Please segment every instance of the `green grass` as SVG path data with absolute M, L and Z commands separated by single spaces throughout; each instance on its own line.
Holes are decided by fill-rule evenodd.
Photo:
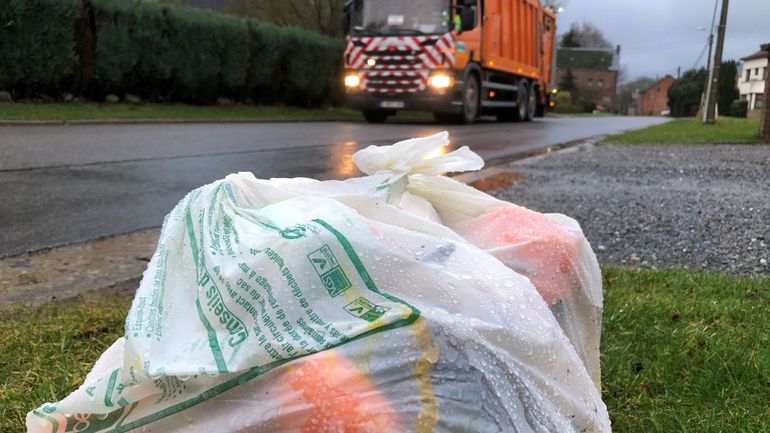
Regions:
M 684 144 L 751 143 L 761 142 L 759 134 L 759 119 L 745 119 L 725 117 L 720 117 L 715 125 L 706 125 L 697 119 L 692 118 L 675 120 L 666 123 L 607 137 L 601 143 L 630 144 Z
M 602 347 L 603 397 L 610 411 L 615 432 L 770 432 L 770 279 L 737 278 L 687 271 L 638 271 L 609 268 L 604 270 L 605 311 Z
M 686 271 L 662 271 L 607 268 L 604 272 L 605 300 L 604 333 L 602 343 L 603 397 L 611 413 L 614 432 L 770 432 L 770 280 L 730 277 Z M 25 414 L 45 401 L 56 401 L 76 389 L 99 354 L 123 333 L 123 319 L 131 302 L 127 298 L 110 297 L 58 306 L 50 304 L 33 308 L 12 308 L 0 312 L 0 432 L 22 431 Z
M 0 432 L 24 432 L 24 421 L 27 412 L 45 402 L 55 402 L 77 389 L 100 354 L 123 334 L 123 321 L 130 305 L 130 299 L 115 295 L 107 297 L 102 297 L 90 302 L 72 302 L 65 305 L 49 304 L 32 308 L 14 307 L 0 312 Z
M 112 103 L 103 103 L 69 102 L 71 103 L 0 103 L 0 121 L 60 121 L 83 120 L 119 120 L 132 121 L 151 120 L 274 120 L 362 120 L 361 113 L 348 108 L 336 107 L 309 109 L 281 106 L 256 106 L 235 104 L 223 105 L 148 104 Z M 395 120 L 431 120 L 429 113 L 416 112 L 400 112 Z

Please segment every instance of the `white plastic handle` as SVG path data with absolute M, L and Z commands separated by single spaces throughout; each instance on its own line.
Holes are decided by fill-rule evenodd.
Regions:
M 389 181 L 392 182 L 403 176 L 414 174 L 422 174 L 430 176 L 436 176 L 449 172 L 461 172 L 477 170 L 483 168 L 484 162 L 480 156 L 465 146 L 451 152 L 447 153 L 446 148 L 449 144 L 448 133 L 444 131 L 427 137 L 415 138 L 399 142 L 389 146 L 370 146 L 354 154 L 353 159 L 360 170 L 365 173 L 370 175 L 380 172 L 389 171 L 393 173 Z

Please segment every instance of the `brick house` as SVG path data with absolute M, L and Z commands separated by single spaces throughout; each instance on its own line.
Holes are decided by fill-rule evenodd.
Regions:
M 669 109 L 668 102 L 668 91 L 675 80 L 671 75 L 667 75 L 645 89 L 639 91 L 634 93 L 634 105 L 633 114 L 645 116 L 658 116 Z
M 617 92 L 620 45 L 617 49 L 605 48 L 558 48 L 557 53 L 557 83 L 561 83 L 568 70 L 573 74 L 574 78 L 575 89 L 572 93 L 573 104 L 587 106 L 594 105 L 602 111 L 614 111 L 617 107 Z

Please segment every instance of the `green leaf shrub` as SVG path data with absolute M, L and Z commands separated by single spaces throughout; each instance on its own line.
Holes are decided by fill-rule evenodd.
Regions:
M 145 100 L 214 103 L 218 98 L 267 104 L 282 103 L 301 106 L 317 106 L 340 98 L 343 42 L 304 29 L 276 26 L 253 19 L 215 13 L 200 9 L 139 0 L 6 0 L 10 7 L 0 9 L 1 36 L 0 41 L 0 90 L 7 89 L 15 95 L 23 94 L 56 96 L 64 92 L 103 101 L 109 95 L 136 95 Z
M 43 94 L 57 98 L 63 93 L 68 91 L 78 65 L 78 59 L 75 48 L 75 23 L 78 16 L 79 0 L 2 0 L 0 7 L 0 88 L 11 92 L 15 98 L 39 95 Z
M 743 118 L 747 117 L 748 107 L 748 100 L 734 100 L 730 105 L 728 115 L 731 117 Z

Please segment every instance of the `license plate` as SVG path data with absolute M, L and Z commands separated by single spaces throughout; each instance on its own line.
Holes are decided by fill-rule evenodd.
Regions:
M 383 108 L 403 108 L 404 106 L 404 102 L 402 101 L 381 101 L 380 103 L 380 107 Z

